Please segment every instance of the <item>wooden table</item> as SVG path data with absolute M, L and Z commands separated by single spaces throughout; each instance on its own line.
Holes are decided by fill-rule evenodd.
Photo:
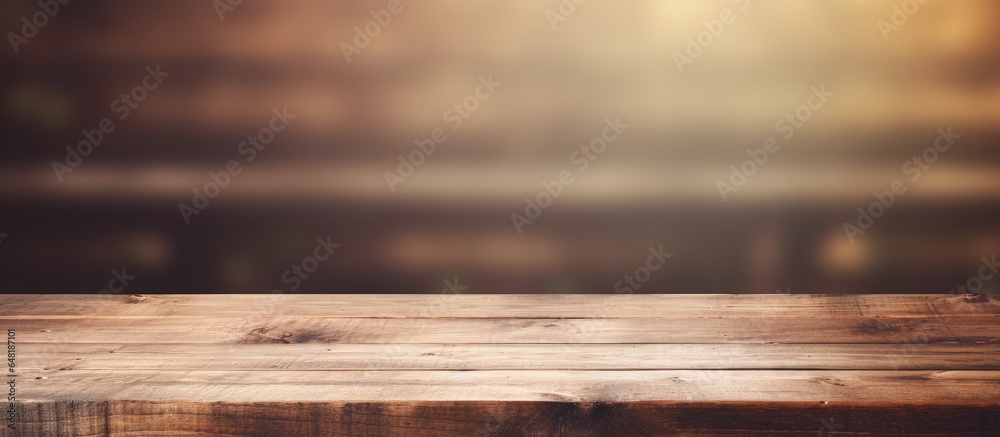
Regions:
M 5 428 L 6 435 L 41 436 L 349 436 L 662 436 L 713 435 L 841 436 L 902 435 L 1000 436 L 1000 298 L 965 295 L 411 295 L 180 295 L 140 296 L 0 295 L 0 319 L 15 335 L 17 433 Z

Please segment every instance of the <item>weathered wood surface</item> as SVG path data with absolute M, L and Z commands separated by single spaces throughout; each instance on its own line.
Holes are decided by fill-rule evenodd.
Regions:
M 589 295 L 572 294 L 528 295 L 501 294 L 497 295 L 332 295 L 274 294 L 264 295 L 31 295 L 0 297 L 0 319 L 41 319 L 79 316 L 142 317 L 246 317 L 250 315 L 260 317 L 408 318 L 425 317 L 470 318 L 600 318 L 755 317 L 760 316 L 798 318 L 839 316 L 848 317 L 925 317 L 935 315 L 1000 315 L 1000 297 L 978 295 L 768 295 L 754 294 L 732 295 L 661 295 L 645 294 Z
M 0 295 L 0 324 L 16 330 L 18 431 L 5 428 L 1 435 L 48 436 L 317 436 L 340 435 L 413 436 L 514 436 L 807 435 L 840 436 L 899 435 L 1000 436 L 1000 298 L 959 295 L 814 296 L 802 295 L 248 295 L 86 296 Z

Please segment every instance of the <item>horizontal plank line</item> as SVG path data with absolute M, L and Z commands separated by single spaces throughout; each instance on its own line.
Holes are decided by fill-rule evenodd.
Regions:
M 23 401 L 81 400 L 173 400 L 247 402 L 254 401 L 487 401 L 627 402 L 649 400 L 698 401 L 812 402 L 969 403 L 988 403 L 1000 407 L 1000 371 L 790 371 L 745 370 L 563 371 L 377 371 L 302 372 L 292 371 L 253 372 L 243 371 L 156 371 L 136 370 L 114 373 L 81 370 L 44 372 L 46 379 L 22 378 Z
M 689 315 L 650 317 L 629 317 L 607 316 L 581 317 L 545 317 L 511 316 L 470 317 L 462 316 L 435 316 L 403 317 L 351 316 L 347 317 L 331 316 L 312 316 L 260 315 L 249 314 L 243 317 L 236 315 L 229 315 L 216 317 L 180 315 L 172 316 L 6 316 L 0 315 L 0 321 L 35 321 L 58 320 L 74 321 L 83 320 L 198 320 L 215 319 L 219 320 L 252 318 L 261 320 L 272 319 L 276 320 L 294 318 L 355 320 L 356 319 L 383 320 L 422 320 L 426 321 L 441 320 L 598 320 L 668 319 L 673 320 L 716 319 L 798 319 L 820 317 L 827 319 L 922 319 L 943 318 L 958 319 L 964 317 L 976 317 L 991 316 L 995 314 L 959 314 L 933 315 L 902 315 L 869 317 L 863 316 L 828 315 L 801 315 L 797 316 L 781 315 L 770 316 L 766 315 L 754 316 L 732 315 L 709 315 L 701 316 Z
M 243 370 L 251 371 L 304 370 L 328 371 L 339 370 L 649 370 L 720 369 L 857 370 L 1000 370 L 1000 344 L 968 345 L 934 344 L 891 345 L 873 344 L 775 344 L 563 344 L 549 345 L 527 344 L 402 344 L 380 345 L 356 344 L 288 344 L 242 345 L 106 343 L 102 344 L 58 343 L 21 343 L 18 347 L 18 367 L 25 370 L 54 369 L 85 370 Z
M 18 341 L 60 343 L 159 343 L 274 344 L 320 343 L 329 344 L 452 343 L 516 343 L 520 344 L 579 343 L 663 344 L 736 343 L 831 344 L 848 343 L 871 344 L 918 344 L 941 343 L 980 344 L 1000 343 L 1000 316 L 987 316 L 904 318 L 847 318 L 841 317 L 781 318 L 589 319 L 352 319 L 326 318 L 246 318 L 25 320 L 9 321 L 6 328 L 16 328 Z
M 707 317 L 801 317 L 824 316 L 865 317 L 922 317 L 944 315 L 1000 315 L 1000 297 L 966 295 L 557 295 L 283 295 L 130 295 L 126 296 L 68 295 L 0 295 L 0 312 L 6 317 L 86 317 L 142 316 L 223 317 L 228 316 L 374 318 L 634 318 Z

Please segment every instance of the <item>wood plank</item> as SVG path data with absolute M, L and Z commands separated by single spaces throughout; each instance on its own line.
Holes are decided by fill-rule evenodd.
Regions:
M 643 437 L 662 436 L 874 436 L 925 436 L 982 437 L 983 431 L 1000 428 L 1000 410 L 991 406 L 967 406 L 931 405 L 770 403 L 766 405 L 739 403 L 687 403 L 653 402 L 579 404 L 556 402 L 394 402 L 380 403 L 312 402 L 296 404 L 293 409 L 287 404 L 270 402 L 222 403 L 125 401 L 20 403 L 21 436 L 46 436 L 65 435 L 59 431 L 74 430 L 85 436 L 307 436 L 393 436 L 530 437 L 566 436 L 577 437 L 617 436 Z
M 54 369 L 124 371 L 139 370 L 237 370 L 256 371 L 291 370 L 308 371 L 341 370 L 661 370 L 706 369 L 913 370 L 1000 370 L 1000 344 L 969 345 L 941 344 L 886 345 L 878 344 L 524 344 L 397 344 L 385 345 L 363 344 L 251 344 L 223 348 L 210 344 L 117 343 L 79 344 L 19 343 L 19 367 L 23 372 Z
M 93 296 L 0 296 L 0 321 L 17 332 L 19 435 L 96 435 L 103 436 L 198 435 L 464 435 L 515 436 L 690 435 L 754 436 L 833 435 L 989 435 L 1000 426 L 1000 317 L 993 297 L 961 296 L 607 296 L 543 297 L 533 306 L 531 296 L 407 296 L 304 296 L 116 296 L 96 305 Z
M 955 316 L 892 318 L 845 317 L 771 318 L 579 319 L 427 319 L 251 318 L 101 318 L 8 320 L 6 325 L 17 330 L 19 339 L 24 342 L 87 343 L 214 343 L 237 344 L 294 343 L 527 343 L 660 343 L 664 344 L 705 343 L 772 343 L 805 344 L 868 343 L 903 344 L 946 343 L 981 344 L 1000 343 L 1000 316 Z
M 571 402 L 692 401 L 719 402 L 884 402 L 984 404 L 1000 406 L 1000 371 L 867 371 L 731 370 L 571 371 L 401 371 L 389 370 L 355 371 L 163 371 L 136 370 L 114 374 L 104 371 L 74 370 L 23 373 L 21 401 L 106 400 L 183 400 L 209 402 L 250 402 L 264 399 L 281 402 L 380 401 L 548 401 Z
M 265 317 L 406 318 L 420 317 L 475 318 L 662 318 L 687 317 L 782 317 L 797 318 L 819 316 L 919 317 L 937 315 L 1000 315 L 1000 296 L 968 295 L 596 295 L 318 295 L 295 294 L 249 295 L 35 295 L 29 298 L 19 295 L 0 295 L 0 319 L 114 316 L 201 317 L 255 316 Z M 242 301 L 242 305 L 233 305 L 233 301 Z

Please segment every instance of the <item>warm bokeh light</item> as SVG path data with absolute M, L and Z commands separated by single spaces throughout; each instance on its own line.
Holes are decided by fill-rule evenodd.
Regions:
M 611 293 L 659 247 L 673 255 L 633 292 L 945 293 L 975 274 L 982 262 L 1000 250 L 1000 155 L 997 146 L 1000 115 L 1000 3 L 993 1 L 627 1 L 392 1 L 246 0 L 232 8 L 200 0 L 68 2 L 31 37 L 0 50 L 0 118 L 6 138 L 0 172 L 0 292 L 97 292 L 121 268 L 135 276 L 126 292 L 440 292 L 456 276 L 471 293 Z M 285 274 L 328 236 L 342 245 L 293 291 Z M 0 30 L 24 36 L 24 18 L 42 10 L 36 1 L 9 1 L 0 6 Z M 66 156 L 87 140 L 100 143 L 83 157 Z M 984 282 L 982 293 L 1000 292 L 999 280 Z M 261 147 L 240 143 L 256 135 Z

